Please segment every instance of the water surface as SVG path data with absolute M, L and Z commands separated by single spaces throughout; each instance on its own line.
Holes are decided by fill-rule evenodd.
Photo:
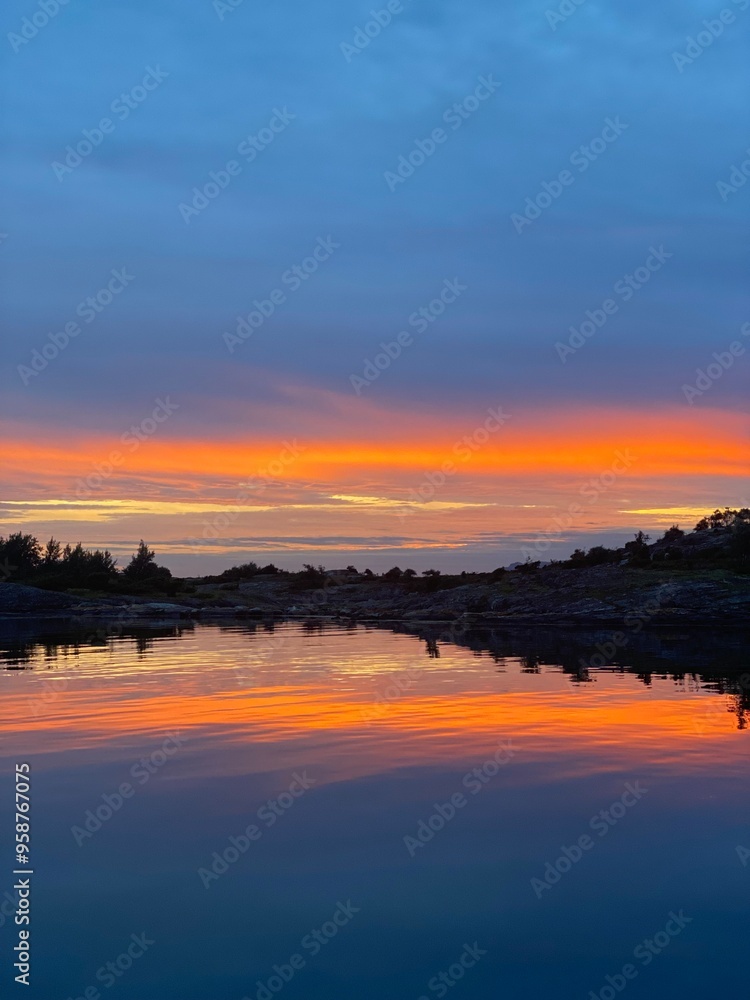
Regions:
M 50 624 L 44 636 L 17 633 L 2 644 L 4 758 L 0 822 L 9 831 L 13 761 L 31 762 L 33 793 L 33 995 L 50 1000 L 83 997 L 88 987 L 113 1000 L 265 1000 L 280 993 L 292 1000 L 451 997 L 461 1000 L 598 997 L 699 999 L 746 994 L 749 867 L 747 687 L 741 676 L 745 637 L 683 634 L 640 638 L 599 668 L 586 668 L 604 636 L 549 630 L 453 636 L 454 641 L 355 627 L 251 626 L 144 629 L 105 638 L 61 633 Z M 0 933 L 7 992 L 15 988 L 8 957 L 16 937 L 4 908 Z M 134 940 L 128 969 L 106 970 Z M 11 889 L 11 858 L 1 874 Z

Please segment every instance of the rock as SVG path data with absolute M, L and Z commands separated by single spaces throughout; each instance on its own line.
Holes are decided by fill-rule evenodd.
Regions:
M 80 598 L 65 594 L 22 585 L 13 583 L 1 583 L 0 588 L 0 613 L 9 615 L 22 614 L 26 615 L 73 611 L 81 602 Z
M 147 602 L 145 603 L 135 604 L 128 606 L 128 611 L 135 616 L 164 617 L 190 617 L 194 609 L 173 603 L 163 602 Z

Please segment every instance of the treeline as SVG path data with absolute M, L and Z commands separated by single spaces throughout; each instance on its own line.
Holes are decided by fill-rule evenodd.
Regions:
M 742 532 L 750 525 L 750 508 L 731 509 L 726 507 L 722 510 L 716 509 L 714 513 L 703 518 L 697 523 L 694 530 L 700 532 L 718 529 L 733 529 Z
M 436 590 L 481 578 L 498 579 L 508 572 L 534 572 L 545 566 L 564 568 L 580 568 L 610 564 L 626 566 L 663 568 L 668 565 L 690 569 L 696 564 L 704 568 L 723 567 L 742 572 L 750 571 L 750 508 L 732 509 L 727 507 L 701 519 L 690 533 L 675 525 L 666 530 L 662 537 L 652 542 L 650 536 L 640 531 L 622 547 L 610 548 L 600 545 L 585 549 L 576 548 L 568 559 L 546 562 L 529 559 L 510 570 L 500 567 L 490 573 L 465 572 L 444 575 L 437 569 L 426 569 L 419 575 L 415 569 L 395 566 L 378 576 L 369 569 L 359 572 L 353 565 L 345 568 L 352 578 L 385 580 L 399 583 L 410 589 Z M 280 570 L 272 564 L 263 567 L 251 562 L 230 569 L 217 576 L 202 578 L 207 582 L 233 584 L 264 574 L 281 574 L 292 577 L 298 589 L 308 589 L 320 586 L 331 577 L 324 566 L 305 565 L 302 571 L 295 573 Z
M 640 532 L 622 548 L 593 547 L 588 550 L 576 549 L 568 561 L 560 564 L 574 567 L 593 566 L 610 563 L 644 567 L 651 565 L 662 566 L 666 563 L 681 563 L 722 566 L 746 573 L 750 568 L 750 508 L 731 509 L 727 507 L 701 519 L 690 534 L 675 525 L 669 527 L 661 538 L 652 543 L 649 535 Z
M 576 549 L 568 559 L 545 563 L 528 559 L 511 570 L 501 567 L 490 573 L 464 572 L 444 575 L 437 569 L 425 569 L 420 576 L 414 569 L 395 566 L 379 575 L 366 568 L 361 574 L 354 566 L 332 573 L 321 566 L 305 565 L 299 573 L 282 570 L 272 564 L 260 565 L 252 561 L 233 567 L 218 575 L 195 578 L 192 583 L 216 583 L 227 589 L 236 589 L 240 582 L 259 576 L 279 575 L 290 579 L 294 588 L 301 590 L 313 589 L 336 580 L 383 580 L 400 584 L 410 590 L 437 590 L 480 579 L 497 580 L 509 572 L 528 573 L 549 567 L 580 568 L 611 564 L 637 567 L 724 568 L 745 573 L 750 571 L 750 508 L 724 508 L 702 518 L 689 534 L 675 524 L 654 542 L 640 530 L 624 547 L 611 548 L 599 545 L 587 549 Z M 18 582 L 55 590 L 82 589 L 134 594 L 157 592 L 173 594 L 179 591 L 190 591 L 190 582 L 173 578 L 168 568 L 157 564 L 155 553 L 142 540 L 125 568 L 118 569 L 116 560 L 107 549 L 85 549 L 81 543 L 63 545 L 53 537 L 44 545 L 33 535 L 19 532 L 0 539 L 0 581 Z
M 168 568 L 157 565 L 154 553 L 142 539 L 130 561 L 122 570 L 118 569 L 116 560 L 107 549 L 86 549 L 79 541 L 75 546 L 63 545 L 53 537 L 44 545 L 33 535 L 19 532 L 0 538 L 0 572 L 4 581 L 24 583 L 52 590 L 84 589 L 134 593 L 153 591 L 170 591 L 172 587 L 172 575 Z

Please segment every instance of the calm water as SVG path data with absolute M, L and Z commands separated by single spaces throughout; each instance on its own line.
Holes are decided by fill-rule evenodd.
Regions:
M 121 1000 L 264 1000 L 280 994 L 291 1000 L 452 997 L 458 1000 L 615 997 L 703 999 L 747 995 L 747 904 L 750 881 L 749 733 L 744 727 L 743 640 L 702 635 L 642 637 L 601 670 L 581 667 L 607 637 L 550 631 L 462 636 L 459 644 L 378 630 L 284 627 L 272 632 L 245 627 L 146 630 L 99 641 L 49 634 L 41 644 L 31 634 L 3 644 L 3 761 L 0 820 L 8 845 L 14 760 L 31 762 L 33 803 L 32 987 L 25 995 L 51 1000 L 99 996 Z M 16 933 L 5 895 L 0 936 L 4 996 L 14 992 L 11 952 Z M 3 852 L 0 892 L 11 891 L 13 860 L 9 846 Z

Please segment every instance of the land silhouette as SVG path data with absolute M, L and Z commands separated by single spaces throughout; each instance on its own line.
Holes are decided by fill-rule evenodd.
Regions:
M 16 533 L 0 539 L 0 615 L 105 616 L 109 615 L 203 617 L 220 615 L 313 618 L 318 616 L 358 620 L 482 621 L 617 622 L 639 615 L 647 623 L 738 623 L 750 610 L 750 509 L 723 508 L 705 516 L 688 532 L 675 525 L 653 542 L 642 530 L 620 548 L 575 549 L 568 559 L 546 562 L 531 560 L 485 573 L 444 574 L 432 568 L 419 575 L 413 569 L 396 566 L 381 574 L 352 566 L 333 570 L 307 564 L 299 571 L 284 571 L 272 564 L 243 563 L 216 575 L 180 579 L 158 563 L 156 554 L 143 540 L 122 570 L 108 550 L 86 549 L 81 543 L 64 545 L 52 537 L 44 546 L 33 534 Z

